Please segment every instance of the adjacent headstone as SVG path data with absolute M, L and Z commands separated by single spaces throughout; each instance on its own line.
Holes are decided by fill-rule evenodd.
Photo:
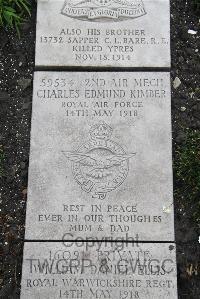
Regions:
M 176 278 L 176 267 L 175 248 L 174 244 L 147 244 L 103 243 L 64 243 L 44 243 L 25 243 L 22 282 L 22 286 L 21 299 L 34 299 L 38 298 L 47 299 L 63 298 L 78 299 L 145 299 L 149 298 L 162 299 L 177 299 Z
M 169 0 L 66 0 L 38 0 L 36 52 L 36 66 L 62 67 L 66 66 L 89 67 L 170 67 L 170 19 Z
M 171 113 L 170 80 L 169 73 L 159 72 L 139 72 L 135 73 L 125 72 L 36 72 L 34 82 L 29 180 L 26 225 L 26 240 L 72 240 L 80 237 L 86 240 L 90 238 L 100 240 L 115 240 L 120 237 L 125 240 L 174 241 L 172 174 L 171 143 Z

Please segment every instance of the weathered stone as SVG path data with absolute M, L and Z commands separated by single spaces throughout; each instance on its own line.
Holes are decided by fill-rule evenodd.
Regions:
M 78 72 L 37 72 L 35 76 L 34 87 L 30 161 L 29 170 L 29 181 L 26 226 L 26 239 L 54 240 L 73 239 L 78 237 L 100 239 L 111 238 L 115 239 L 120 237 L 143 240 L 174 240 L 171 143 L 171 109 L 169 74 L 165 73 L 93 72 L 86 73 Z
M 38 5 L 36 53 L 36 66 L 52 66 L 109 67 L 170 67 L 170 23 L 169 0 L 127 0 L 123 1 L 117 0 L 87 0 L 83 1 L 79 0 L 53 0 L 45 1 L 39 0 Z
M 24 90 L 30 86 L 32 81 L 32 79 L 24 78 L 19 78 L 21 79 L 17 80 L 18 85 L 23 89 L 21 90 Z
M 175 90 L 176 89 L 181 85 L 181 81 L 177 76 L 173 82 L 173 86 Z
M 175 248 L 174 244 L 147 244 L 103 243 L 52 243 L 25 243 L 22 280 L 21 299 L 35 299 L 39 298 L 46 299 L 64 298 L 89 299 L 120 299 L 124 298 L 141 299 L 153 298 L 158 299 L 177 299 L 176 266 Z

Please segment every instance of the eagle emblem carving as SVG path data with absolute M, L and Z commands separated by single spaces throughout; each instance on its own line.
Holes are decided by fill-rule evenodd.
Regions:
M 87 192 L 91 192 L 93 197 L 97 197 L 101 199 L 105 198 L 107 193 L 115 189 L 123 183 L 127 176 L 129 168 L 129 160 L 137 153 L 131 153 L 127 154 L 121 146 L 111 140 L 112 128 L 103 122 L 91 127 L 90 134 L 91 138 L 74 152 L 68 151 L 63 151 L 65 156 L 72 164 L 72 169 L 73 175 L 77 183 L 81 185 L 83 190 Z

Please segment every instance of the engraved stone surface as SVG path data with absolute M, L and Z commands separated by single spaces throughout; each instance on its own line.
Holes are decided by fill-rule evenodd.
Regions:
M 170 19 L 169 0 L 66 0 L 50 0 L 46 1 L 38 0 L 38 6 L 37 27 L 36 50 L 36 66 L 61 66 L 118 67 L 170 67 Z
M 176 265 L 175 248 L 174 244 L 145 244 L 101 243 L 65 243 L 65 247 L 62 243 L 25 243 L 22 279 L 21 299 L 56 299 L 60 298 L 77 299 L 145 299 L 149 298 L 158 299 L 177 299 Z
M 171 141 L 171 108 L 169 73 L 89 72 L 36 72 L 34 82 L 31 141 L 31 148 L 29 170 L 29 181 L 26 226 L 26 239 L 52 240 L 73 239 L 78 237 L 102 239 L 108 237 L 130 237 L 141 240 L 174 240 Z

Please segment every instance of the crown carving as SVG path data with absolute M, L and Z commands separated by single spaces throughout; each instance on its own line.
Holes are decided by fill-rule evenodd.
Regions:
M 109 126 L 104 122 L 100 122 L 100 123 L 93 126 L 90 131 L 91 138 L 94 139 L 109 140 L 111 138 L 112 132 L 112 128 Z

